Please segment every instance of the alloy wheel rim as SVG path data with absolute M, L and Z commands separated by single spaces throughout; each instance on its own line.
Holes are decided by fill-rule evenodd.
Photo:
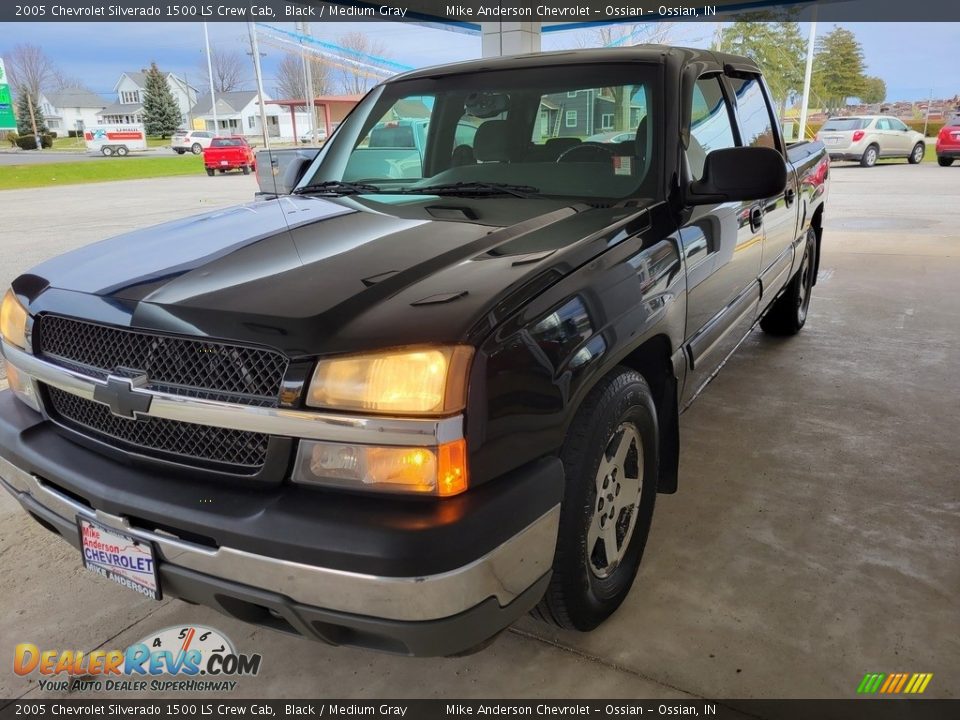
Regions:
M 914 151 L 914 157 L 917 162 L 921 160 L 923 155 L 923 151 L 922 147 L 918 145 Z
M 615 571 L 622 561 L 629 546 L 636 524 L 640 497 L 643 484 L 643 449 L 640 434 L 634 423 L 621 423 L 607 442 L 595 479 L 596 487 L 591 523 L 588 529 L 586 548 L 587 560 L 592 573 L 599 578 L 607 578 Z
M 811 255 L 812 249 L 808 244 L 803 257 L 800 272 L 800 284 L 798 296 L 798 319 L 802 324 L 805 320 L 809 305 L 812 283 L 812 270 Z

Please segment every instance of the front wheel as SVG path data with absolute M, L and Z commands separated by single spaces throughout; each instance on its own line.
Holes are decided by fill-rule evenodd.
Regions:
M 126 157 L 129 153 L 129 149 L 125 146 L 119 146 L 116 150 L 116 155 L 122 157 Z
M 870 145 L 864 152 L 859 163 L 863 167 L 873 167 L 877 162 L 879 150 L 876 145 Z
M 811 229 L 807 236 L 800 268 L 791 281 L 783 295 L 779 297 L 761 320 L 760 325 L 765 332 L 774 335 L 788 336 L 797 334 L 805 324 L 811 298 L 815 267 L 815 234 Z
M 909 164 L 919 164 L 923 159 L 925 152 L 925 145 L 919 141 L 914 147 L 908 159 Z
M 195 155 L 197 155 L 201 153 L 203 149 L 201 145 L 198 143 L 194 143 L 191 147 L 191 152 Z
M 242 171 L 244 175 L 249 175 L 251 170 L 250 166 L 245 165 L 242 167 Z
M 648 384 L 639 373 L 620 366 L 600 381 L 585 399 L 570 428 L 561 455 L 565 473 L 565 487 L 551 584 L 532 615 L 566 629 L 592 630 L 614 613 L 629 593 L 641 561 L 653 515 L 658 471 L 658 429 L 655 406 Z
M 955 159 L 951 157 L 944 157 L 940 156 L 942 157 L 938 157 L 938 164 L 942 167 L 948 167 L 952 165 Z
M 113 147 L 108 146 L 104 146 L 101 150 L 101 154 L 106 157 L 112 156 L 114 153 Z

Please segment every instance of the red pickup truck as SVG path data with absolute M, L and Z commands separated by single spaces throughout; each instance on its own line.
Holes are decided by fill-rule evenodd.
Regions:
M 256 169 L 256 160 L 252 149 L 244 138 L 240 136 L 230 136 L 228 137 L 217 137 L 213 139 L 209 147 L 203 150 L 204 164 L 207 174 L 212 177 L 218 169 L 222 174 L 228 170 L 240 169 L 245 175 Z
M 955 159 L 960 158 L 960 111 L 950 116 L 945 124 L 939 132 L 936 144 L 936 153 L 939 165 L 945 167 L 952 165 Z

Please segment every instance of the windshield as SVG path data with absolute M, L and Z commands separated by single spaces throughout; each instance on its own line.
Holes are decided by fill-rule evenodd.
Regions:
M 448 193 L 497 192 L 543 196 L 596 198 L 653 197 L 659 190 L 658 174 L 660 101 L 655 64 L 616 65 L 592 64 L 451 75 L 389 83 L 371 92 L 343 124 L 299 186 L 299 190 L 322 186 L 333 192 L 350 184 L 354 192 L 361 185 L 380 193 L 441 191 Z
M 838 118 L 834 119 L 830 119 L 822 126 L 821 130 L 826 131 L 846 131 L 864 129 L 869 123 L 869 121 L 861 118 Z

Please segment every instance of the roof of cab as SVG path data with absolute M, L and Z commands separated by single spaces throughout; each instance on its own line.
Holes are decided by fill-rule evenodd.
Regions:
M 757 65 L 748 58 L 708 50 L 660 45 L 637 45 L 627 47 L 568 50 L 478 59 L 419 69 L 398 75 L 389 81 L 429 78 L 489 71 L 494 71 L 574 64 L 646 62 L 663 63 L 668 56 L 675 56 L 684 64 L 698 61 L 714 63 L 721 66 L 732 65 L 738 70 L 759 71 Z

